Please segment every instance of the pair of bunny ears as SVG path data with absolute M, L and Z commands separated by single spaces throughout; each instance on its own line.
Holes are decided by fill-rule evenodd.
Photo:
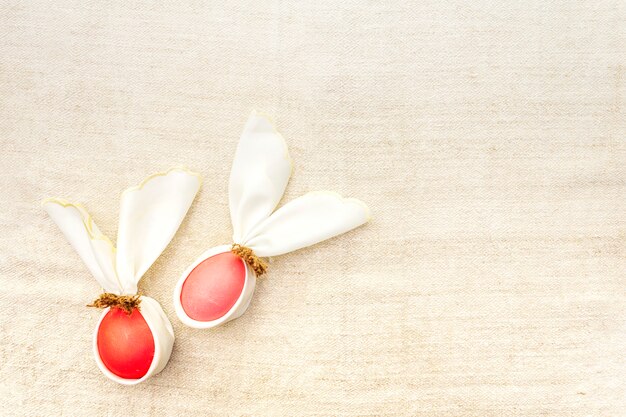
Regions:
M 175 234 L 183 220 L 201 185 L 201 175 L 182 168 L 173 168 L 165 172 L 152 175 L 137 186 L 125 190 L 122 195 L 118 230 L 117 247 L 113 245 L 110 239 L 101 233 L 94 221 L 82 205 L 74 204 L 59 198 L 48 199 L 43 202 L 45 209 L 61 230 L 105 292 L 120 295 L 132 295 L 137 293 L 137 286 L 140 279 L 167 246 Z
M 236 151 L 229 182 L 229 203 L 233 232 L 233 242 L 252 249 L 258 257 L 269 257 L 287 253 L 319 242 L 350 230 L 369 221 L 369 211 L 365 204 L 356 199 L 344 198 L 333 192 L 312 192 L 291 201 L 274 211 L 283 195 L 292 171 L 292 164 L 285 141 L 266 118 L 253 112 L 246 124 Z M 116 248 L 100 231 L 83 206 L 60 199 L 48 199 L 44 201 L 44 207 L 82 259 L 104 291 L 120 295 L 137 293 L 137 283 L 173 238 L 201 186 L 201 175 L 182 168 L 173 168 L 166 172 L 152 175 L 137 186 L 127 189 L 122 195 Z

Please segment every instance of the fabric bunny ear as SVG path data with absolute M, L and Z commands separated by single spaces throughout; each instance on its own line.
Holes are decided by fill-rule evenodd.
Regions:
M 229 187 L 229 204 L 233 229 L 233 240 L 236 244 L 246 240 L 251 231 L 263 221 L 267 219 L 274 210 L 282 197 L 292 171 L 292 165 L 285 141 L 267 119 L 253 112 L 246 124 L 237 148 L 230 176 Z
M 73 204 L 61 199 L 48 199 L 43 202 L 44 208 L 60 229 L 86 265 L 92 274 L 105 291 L 121 295 L 123 289 L 117 277 L 115 266 L 115 248 L 109 239 L 101 233 L 86 210 L 80 204 Z
M 338 194 L 330 192 L 311 192 L 288 203 L 280 208 L 258 226 L 248 240 L 241 242 L 245 246 L 251 248 L 257 256 L 268 257 L 284 254 L 322 241 L 346 232 L 367 222 L 370 216 L 368 207 L 361 201 L 351 198 L 343 198 Z
M 169 243 L 178 229 L 201 185 L 201 180 L 198 174 L 179 168 L 175 168 L 164 173 L 156 174 L 143 181 L 140 185 L 126 190 L 122 195 L 117 245 L 116 269 L 125 293 L 134 294 L 137 290 L 137 283 Z

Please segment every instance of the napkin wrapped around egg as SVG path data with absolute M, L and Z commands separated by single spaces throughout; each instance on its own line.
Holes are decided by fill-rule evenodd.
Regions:
M 200 175 L 183 168 L 173 168 L 168 171 L 152 175 L 137 186 L 129 188 L 122 194 L 118 229 L 117 246 L 101 233 L 92 218 L 82 205 L 55 198 L 44 200 L 43 205 L 48 214 L 58 226 L 104 291 L 91 305 L 104 308 L 94 332 L 93 347 L 96 362 L 101 371 L 110 379 L 121 384 L 132 385 L 143 381 L 161 371 L 169 361 L 174 341 L 174 334 L 171 324 L 157 300 L 138 294 L 138 282 L 170 242 L 184 218 L 201 185 Z
M 292 163 L 285 141 L 267 118 L 253 112 L 246 124 L 236 151 L 229 182 L 229 205 L 233 231 L 233 244 L 210 248 L 183 272 L 175 289 L 173 299 L 177 315 L 184 324 L 197 328 L 208 328 L 217 326 L 241 316 L 250 304 L 257 277 L 265 273 L 268 265 L 264 258 L 285 254 L 344 233 L 367 222 L 370 216 L 368 207 L 362 202 L 353 198 L 342 198 L 338 193 L 323 191 L 311 192 L 293 200 L 276 209 L 283 195 L 292 172 Z

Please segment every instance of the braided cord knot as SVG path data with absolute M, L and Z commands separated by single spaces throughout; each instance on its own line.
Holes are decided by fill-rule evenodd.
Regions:
M 236 243 L 232 245 L 231 251 L 236 255 L 242 259 L 249 266 L 254 270 L 257 277 L 259 277 L 263 275 L 267 272 L 268 264 L 266 261 L 260 258 L 255 254 L 253 250 L 249 248 Z
M 114 307 L 124 310 L 126 314 L 130 315 L 134 309 L 138 307 L 141 301 L 140 299 L 140 295 L 119 295 L 111 293 L 103 293 L 95 300 L 90 304 L 87 305 L 87 307 L 103 308 Z

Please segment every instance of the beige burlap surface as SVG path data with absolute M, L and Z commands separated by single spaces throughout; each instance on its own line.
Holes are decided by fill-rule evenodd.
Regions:
M 227 2 L 102 2 L 88 1 L 0 1 L 0 395 L 2 416 L 621 416 L 626 408 L 626 4 L 622 1 L 497 2 L 270 1 Z M 175 316 L 170 295 L 181 272 L 207 248 L 232 242 L 227 199 L 228 172 L 241 130 L 252 108 L 270 115 L 286 138 L 296 167 L 284 201 L 312 190 L 329 189 L 367 201 L 373 212 L 373 222 L 341 237 L 274 259 L 245 316 L 218 329 L 202 331 L 184 327 Z M 153 173 L 181 163 L 201 172 L 205 183 L 177 236 L 140 283 L 141 291 L 162 303 L 178 336 L 168 368 L 140 386 L 124 387 L 107 380 L 96 367 L 90 343 L 100 312 L 84 307 L 99 294 L 98 285 L 38 203 L 44 197 L 57 196 L 84 203 L 104 233 L 115 238 L 120 191 Z

